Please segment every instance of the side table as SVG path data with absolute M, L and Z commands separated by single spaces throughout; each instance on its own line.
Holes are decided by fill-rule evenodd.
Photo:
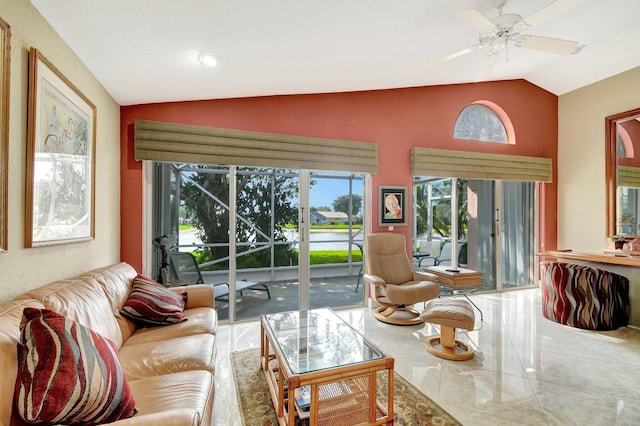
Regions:
M 460 268 L 453 270 L 451 266 L 434 266 L 425 268 L 424 271 L 438 276 L 438 283 L 451 290 L 451 294 L 464 296 L 474 307 L 480 314 L 481 322 L 483 319 L 483 314 L 479 307 L 467 296 L 482 286 L 483 280 L 481 273 L 470 269 Z

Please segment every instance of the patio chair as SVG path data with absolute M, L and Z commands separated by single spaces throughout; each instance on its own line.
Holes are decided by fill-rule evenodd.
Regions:
M 170 286 L 174 286 L 198 284 L 205 284 L 195 256 L 188 252 L 174 252 L 169 254 L 171 275 Z M 229 294 L 229 284 L 225 282 L 213 284 L 215 299 L 225 296 Z
M 172 279 L 171 285 L 208 284 L 204 280 L 196 259 L 190 252 L 174 252 L 169 254 Z M 236 281 L 236 291 L 242 296 L 244 290 L 254 290 L 266 292 L 268 299 L 271 299 L 270 291 L 267 285 L 259 282 L 245 281 Z M 215 298 L 217 299 L 229 295 L 229 283 L 224 282 L 220 283 L 213 283 Z
M 436 283 L 437 279 L 435 275 L 423 272 L 414 271 L 406 251 L 406 241 L 404 235 L 393 233 L 379 233 L 366 235 L 365 253 L 364 257 L 365 267 L 364 282 L 370 285 L 370 292 L 373 298 L 380 306 L 374 309 L 374 317 L 383 322 L 399 325 L 412 325 L 419 324 L 423 321 L 419 317 L 420 313 L 414 309 L 413 305 L 439 297 L 439 288 Z
M 435 258 L 434 262 L 434 266 L 443 265 L 452 265 L 452 246 L 451 242 L 446 242 L 442 247 L 441 253 Z M 458 242 L 458 265 L 462 267 L 466 266 L 467 262 L 467 242 Z
M 417 262 L 417 267 L 422 267 L 422 262 L 427 261 L 427 266 L 431 266 L 435 265 L 440 255 L 440 248 L 441 248 L 439 240 L 424 240 L 419 242 L 419 250 L 413 252 L 413 257 Z

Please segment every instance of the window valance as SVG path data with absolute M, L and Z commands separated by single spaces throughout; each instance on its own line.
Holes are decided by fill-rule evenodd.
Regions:
M 148 160 L 166 162 L 179 162 L 199 164 L 214 164 L 262 167 L 293 168 L 350 172 L 377 173 L 378 167 L 378 146 L 374 143 L 360 142 L 246 131 L 169 123 L 140 120 L 136 120 L 134 125 L 135 135 L 135 160 Z
M 617 186 L 640 188 L 640 168 L 636 167 L 622 166 L 617 166 Z
M 416 147 L 411 150 L 411 171 L 413 176 L 455 177 L 459 178 L 476 179 L 552 182 L 552 160 L 547 158 L 507 155 L 433 149 Z

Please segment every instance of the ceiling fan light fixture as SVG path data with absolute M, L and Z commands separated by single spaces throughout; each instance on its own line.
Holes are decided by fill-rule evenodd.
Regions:
M 509 41 L 507 38 L 503 37 L 499 37 L 494 41 L 493 46 L 494 50 L 501 50 L 508 46 L 508 42 Z
M 526 44 L 527 40 L 531 37 L 528 35 L 520 35 L 519 37 L 513 40 L 514 42 L 514 46 L 517 47 L 522 47 Z

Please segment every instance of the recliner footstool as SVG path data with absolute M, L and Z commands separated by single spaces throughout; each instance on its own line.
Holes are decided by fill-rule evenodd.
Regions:
M 456 328 L 462 328 L 470 331 L 474 329 L 475 317 L 472 305 L 467 300 L 448 298 L 444 299 L 440 298 L 429 301 L 420 316 L 421 320 L 426 323 L 440 324 L 440 336 L 431 337 L 426 340 L 424 344 L 427 351 L 439 357 L 451 360 L 467 360 L 474 357 L 474 351 L 466 344 L 455 338 L 456 332 Z

